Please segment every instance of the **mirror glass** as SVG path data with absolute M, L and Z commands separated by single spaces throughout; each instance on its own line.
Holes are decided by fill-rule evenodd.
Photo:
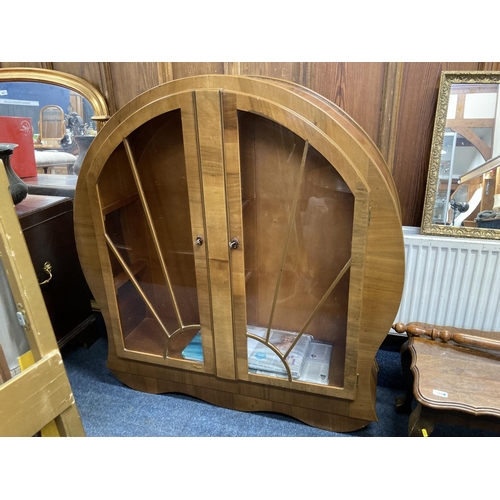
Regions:
M 438 102 L 437 106 L 421 232 L 425 234 L 467 237 L 500 239 L 500 177 L 497 173 L 500 162 L 500 127 L 495 127 L 500 111 L 499 92 L 500 72 L 443 72 L 441 76 Z
M 0 142 L 20 144 L 11 160 L 13 168 L 26 183 L 48 183 L 61 182 L 61 178 L 70 179 L 66 182 L 74 185 L 86 152 L 101 125 L 108 117 L 108 110 L 103 97 L 88 83 L 72 75 L 50 70 L 35 70 L 28 68 L 0 69 Z

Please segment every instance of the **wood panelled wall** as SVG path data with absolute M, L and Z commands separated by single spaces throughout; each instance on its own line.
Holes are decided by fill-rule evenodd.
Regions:
M 305 86 L 326 97 L 343 109 L 361 125 L 382 151 L 392 171 L 402 206 L 403 225 L 419 226 L 421 222 L 434 119 L 441 70 L 500 70 L 500 62 L 456 62 L 452 63 L 428 62 L 391 63 L 381 62 L 228 62 L 102 62 L 79 62 L 19 63 L 0 63 L 2 67 L 40 67 L 66 72 L 84 78 L 100 90 L 107 100 L 111 113 L 117 110 L 139 94 L 157 85 L 175 79 L 202 74 L 264 75 L 292 81 Z

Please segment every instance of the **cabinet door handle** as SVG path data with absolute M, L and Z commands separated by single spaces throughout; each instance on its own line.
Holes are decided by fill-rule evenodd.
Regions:
M 43 285 L 49 282 L 52 278 L 52 267 L 50 263 L 51 262 L 46 261 L 43 267 L 44 272 L 50 276 L 45 280 L 43 282 L 39 282 L 39 285 Z
M 196 238 L 195 242 L 194 242 L 197 246 L 201 246 L 203 244 L 203 240 L 202 236 L 198 235 Z
M 237 249 L 239 245 L 239 240 L 237 238 L 233 238 L 229 243 L 229 247 L 232 249 Z

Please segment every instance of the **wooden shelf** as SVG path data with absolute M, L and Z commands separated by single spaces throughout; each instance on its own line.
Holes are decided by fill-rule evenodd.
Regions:
M 125 206 L 133 203 L 139 199 L 139 195 L 136 193 L 127 197 L 110 204 L 102 208 L 102 212 L 104 216 L 105 215 L 121 208 Z
M 124 342 L 127 350 L 156 355 L 163 356 L 165 345 L 167 338 L 165 334 L 154 318 L 145 318 L 136 328 L 125 337 Z
M 164 356 L 165 345 L 167 341 L 167 337 L 165 333 L 158 323 L 155 318 L 147 317 L 142 320 L 124 339 L 125 347 L 128 350 L 153 355 Z M 172 338 L 169 348 L 168 358 L 182 359 L 182 352 L 196 333 L 196 328 L 185 335 L 176 336 Z
M 115 289 L 117 290 L 126 283 L 130 280 L 129 276 L 125 270 L 114 277 Z M 147 267 L 147 262 L 143 260 L 133 263 L 130 267 L 131 273 L 135 276 Z

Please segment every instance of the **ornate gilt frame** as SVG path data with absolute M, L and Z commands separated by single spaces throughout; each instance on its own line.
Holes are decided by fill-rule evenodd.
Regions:
M 433 224 L 432 221 L 438 184 L 440 160 L 446 125 L 446 120 L 451 89 L 451 84 L 466 83 L 481 83 L 485 84 L 494 83 L 500 83 L 500 72 L 494 71 L 443 71 L 441 75 L 436 113 L 435 118 L 428 174 L 421 228 L 421 234 L 471 238 L 494 239 L 500 239 L 500 230 L 481 228 L 462 227 Z
M 103 96 L 98 90 L 85 80 L 71 74 L 53 70 L 32 68 L 0 68 L 0 82 L 5 81 L 17 81 L 34 82 L 58 85 L 74 91 L 80 94 L 88 100 L 94 110 L 95 114 L 92 118 L 98 125 L 99 130 L 105 122 L 109 119 L 109 111 L 108 106 Z

